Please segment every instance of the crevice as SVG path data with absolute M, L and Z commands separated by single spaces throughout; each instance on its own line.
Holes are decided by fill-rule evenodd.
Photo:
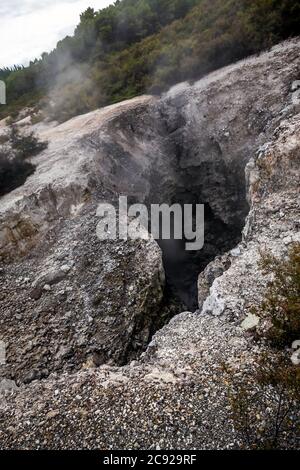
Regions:
M 242 225 L 238 223 L 234 224 L 226 224 L 214 214 L 209 204 L 205 204 L 205 241 L 203 249 L 199 251 L 186 251 L 185 246 L 186 240 L 173 240 L 159 240 L 158 242 L 162 250 L 167 284 L 173 295 L 178 297 L 184 304 L 188 310 L 195 311 L 198 307 L 198 301 L 197 282 L 199 274 L 204 270 L 206 266 L 218 256 L 223 254 L 233 248 L 241 241 L 242 235 Z
M 205 228 L 204 247 L 199 251 L 188 251 L 184 248 L 187 240 L 175 240 L 173 236 L 170 240 L 157 240 L 162 250 L 167 285 L 170 292 L 183 303 L 186 309 L 194 312 L 198 307 L 197 281 L 200 273 L 218 256 L 222 255 L 236 246 L 242 240 L 242 232 L 249 209 L 246 196 L 246 187 L 244 169 L 244 163 L 228 166 L 224 161 L 220 145 L 213 147 L 213 158 L 198 154 L 195 158 L 195 149 L 183 140 L 178 146 L 178 134 L 175 140 L 175 159 L 169 158 L 172 180 L 167 182 L 162 191 L 158 190 L 159 175 L 155 170 L 149 179 L 150 189 L 148 204 L 155 203 L 180 204 L 182 211 L 185 204 L 192 204 L 194 214 L 197 204 L 205 204 Z M 197 165 L 186 164 L 184 169 L 182 163 L 190 161 L 191 153 L 194 153 L 192 160 L 197 161 Z M 161 194 L 160 198 L 157 194 Z

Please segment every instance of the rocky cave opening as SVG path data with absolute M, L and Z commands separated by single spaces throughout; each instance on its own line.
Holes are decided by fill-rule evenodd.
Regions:
M 197 284 L 199 274 L 204 270 L 206 266 L 218 256 L 223 254 L 232 249 L 240 242 L 242 237 L 243 221 L 234 225 L 227 225 L 222 220 L 215 216 L 209 204 L 205 204 L 205 220 L 204 231 L 205 235 L 203 248 L 198 251 L 186 251 L 186 239 L 176 240 L 172 236 L 170 240 L 158 240 L 158 243 L 162 250 L 165 273 L 167 286 L 172 295 L 180 300 L 185 307 L 190 311 L 195 311 L 198 307 L 198 293 Z
M 93 137 L 93 144 L 103 156 L 99 158 L 99 169 L 105 168 L 105 182 L 113 194 L 128 196 L 128 204 L 145 204 L 150 214 L 152 204 L 167 205 L 202 204 L 205 206 L 205 226 L 204 247 L 199 251 L 185 251 L 186 240 L 157 240 L 162 250 L 168 292 L 175 300 L 179 298 L 178 307 L 194 311 L 198 309 L 197 281 L 199 275 L 211 261 L 235 247 L 242 240 L 242 232 L 249 209 L 246 193 L 245 167 L 253 150 L 252 143 L 244 143 L 241 135 L 231 138 L 220 129 L 218 123 L 213 120 L 208 128 L 208 120 L 197 110 L 185 109 L 186 97 L 181 95 L 148 108 L 145 114 L 143 108 L 128 114 L 120 120 L 112 120 L 109 130 L 114 133 L 114 139 L 106 135 L 99 137 L 97 133 Z M 104 177 L 99 170 L 99 179 Z
M 168 201 L 168 205 L 179 204 L 184 212 L 184 204 L 192 204 L 194 213 L 197 204 L 204 204 L 204 247 L 198 251 L 186 251 L 186 239 L 175 240 L 173 235 L 170 240 L 157 240 L 162 251 L 167 288 L 173 298 L 179 300 L 184 308 L 190 311 L 196 311 L 198 307 L 198 288 L 197 284 L 199 275 L 211 261 L 234 248 L 242 239 L 242 232 L 249 209 L 246 194 L 245 172 L 243 164 L 236 166 L 228 166 L 222 162 L 217 165 L 213 162 L 210 169 L 206 164 L 205 167 L 193 168 L 191 172 L 179 171 L 175 172 L 176 178 L 166 191 L 158 192 L 154 183 L 152 203 L 164 203 Z M 171 234 L 175 230 L 171 226 Z

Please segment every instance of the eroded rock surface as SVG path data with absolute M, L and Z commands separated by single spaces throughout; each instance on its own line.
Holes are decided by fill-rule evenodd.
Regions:
M 101 241 L 96 237 L 96 205 L 91 203 L 85 205 L 84 214 L 59 225 L 48 233 L 39 247 L 22 262 L 18 261 L 4 266 L 1 278 L 1 338 L 7 345 L 7 366 L 1 369 L 3 374 L 16 380 L 29 382 L 37 378 L 47 377 L 51 372 L 61 370 L 74 370 L 113 361 L 121 364 L 136 356 L 148 343 L 155 329 L 160 323 L 161 306 L 164 286 L 164 273 L 160 249 L 154 241 L 119 242 Z
M 2 230 L 2 255 L 26 251 L 26 257 L 1 267 L 1 328 L 8 343 L 8 363 L 2 370 L 4 379 L 19 379 L 19 388 L 2 400 L 0 430 L 1 448 L 102 448 L 213 449 L 238 448 L 244 444 L 237 437 L 231 417 L 226 370 L 228 366 L 241 379 L 266 346 L 253 341 L 252 332 L 243 330 L 243 322 L 263 296 L 268 280 L 258 269 L 259 250 L 263 247 L 283 256 L 293 241 L 299 239 L 299 185 L 300 119 L 297 92 L 293 84 L 299 77 L 299 41 L 295 40 L 276 47 L 270 52 L 221 70 L 192 85 L 180 84 L 160 99 L 144 97 L 84 116 L 43 131 L 50 142 L 48 152 L 36 158 L 37 170 L 25 185 L 1 200 L 1 222 L 11 228 L 20 221 L 35 225 L 35 231 L 26 238 L 21 230 L 12 240 Z M 148 342 L 152 330 L 163 310 L 163 276 L 160 250 L 155 242 L 100 243 L 95 234 L 97 201 L 114 198 L 121 192 L 140 202 L 205 202 L 208 208 L 208 226 L 211 231 L 204 254 L 190 260 L 188 266 L 195 264 L 199 272 L 211 261 L 199 278 L 199 311 L 178 314 L 154 336 L 141 358 L 121 367 L 105 363 Z M 46 208 L 49 199 L 36 196 L 37 190 L 51 187 L 51 194 L 67 190 L 76 183 L 79 189 L 64 212 L 57 210 L 59 197 L 55 196 L 53 217 L 49 219 Z M 188 273 L 183 269 L 179 288 L 191 285 Z M 75 159 L 67 176 L 73 153 Z M 237 233 L 244 226 L 243 237 Z M 294 448 L 297 443 L 284 444 Z
M 299 43 L 295 40 L 276 47 L 269 53 L 222 69 L 191 85 L 187 83 L 179 84 L 159 99 L 152 97 L 144 96 L 77 117 L 61 125 L 40 123 L 32 127 L 26 117 L 20 125 L 37 131 L 41 139 L 49 142 L 49 148 L 33 160 L 36 170 L 23 186 L 2 198 L 0 208 L 0 256 L 6 258 L 11 254 L 15 257 L 17 252 L 26 253 L 62 218 L 70 217 L 80 211 L 89 197 L 104 189 L 112 194 L 127 194 L 131 202 L 162 203 L 204 203 L 206 207 L 206 244 L 200 253 L 186 254 L 181 246 L 166 245 L 162 246 L 168 283 L 175 289 L 190 310 L 197 307 L 197 276 L 217 256 L 233 248 L 241 240 L 241 232 L 249 207 L 247 203 L 244 173 L 245 166 L 260 145 L 268 141 L 280 121 L 298 107 L 298 93 L 292 86 L 298 78 L 298 63 Z

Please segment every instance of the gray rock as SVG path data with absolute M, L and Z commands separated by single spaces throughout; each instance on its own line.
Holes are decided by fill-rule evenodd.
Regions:
M 299 88 L 300 90 L 300 80 L 297 80 L 293 82 L 291 87 L 291 91 L 294 92 L 298 90 Z
M 16 385 L 15 381 L 8 379 L 5 378 L 0 381 L 0 396 L 1 394 L 4 395 L 11 394 L 17 391 L 18 389 L 17 385 Z
M 45 273 L 40 276 L 34 281 L 33 286 L 36 287 L 48 285 L 50 286 L 58 283 L 62 281 L 66 276 L 67 275 L 67 271 L 62 269 L 58 269 Z

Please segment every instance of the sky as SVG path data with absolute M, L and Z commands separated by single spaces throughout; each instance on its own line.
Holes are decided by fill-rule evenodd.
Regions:
M 59 40 L 73 33 L 75 27 L 79 21 L 79 15 L 89 7 L 93 7 L 96 11 L 114 2 L 111 0 L 0 0 L 0 67 L 9 66 L 16 64 L 22 64 L 27 65 L 29 61 L 35 58 L 39 58 L 42 52 L 47 52 L 51 51 Z

